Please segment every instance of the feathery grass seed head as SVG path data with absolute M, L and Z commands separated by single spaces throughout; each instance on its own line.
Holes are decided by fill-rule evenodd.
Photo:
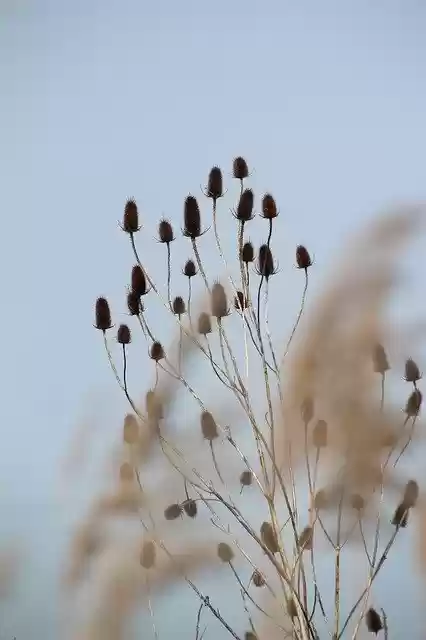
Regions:
M 219 198 L 223 196 L 223 184 L 222 171 L 218 166 L 214 166 L 210 171 L 208 181 L 207 193 L 207 197 L 212 198 L 214 202 Z
M 111 316 L 109 305 L 107 300 L 103 297 L 99 297 L 96 301 L 95 310 L 95 324 L 96 328 L 104 332 L 112 327 Z
M 129 199 L 125 205 L 123 220 L 123 224 L 122 226 L 124 231 L 130 234 L 137 232 L 139 229 L 139 218 L 138 209 L 136 203 L 133 199 Z
M 125 324 L 121 324 L 118 329 L 117 334 L 117 342 L 122 345 L 126 345 L 130 344 L 131 340 L 131 332 L 129 327 Z

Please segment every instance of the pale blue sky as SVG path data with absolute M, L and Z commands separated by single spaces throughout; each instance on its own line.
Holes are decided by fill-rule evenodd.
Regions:
M 255 168 L 254 183 L 259 191 L 272 190 L 282 210 L 282 236 L 290 250 L 301 241 L 315 253 L 319 275 L 330 265 L 341 238 L 390 202 L 425 199 L 426 91 L 424 87 L 426 4 L 420 0 L 224 1 L 112 0 L 3 0 L 0 4 L 0 152 L 2 232 L 0 258 L 3 307 L 2 324 L 2 373 L 0 494 L 3 532 L 16 534 L 24 526 L 34 529 L 38 550 L 42 547 L 46 521 L 53 524 L 52 499 L 59 458 L 77 421 L 85 414 L 92 390 L 102 394 L 114 389 L 93 324 L 93 299 L 106 293 L 116 313 L 123 310 L 123 293 L 132 260 L 117 225 L 126 197 L 136 196 L 151 233 L 163 212 L 180 224 L 183 198 L 205 181 L 208 168 L 217 163 L 229 172 L 233 156 L 242 153 Z M 29 627 L 12 615 L 5 633 L 26 640 Z M 49 616 L 39 612 L 45 639 L 55 637 Z M 298 288 L 291 284 L 290 301 L 297 305 Z M 110 417 L 118 417 L 123 405 L 112 404 Z M 32 594 L 34 604 L 45 600 L 41 590 Z M 28 617 L 34 616 L 36 604 L 29 605 Z

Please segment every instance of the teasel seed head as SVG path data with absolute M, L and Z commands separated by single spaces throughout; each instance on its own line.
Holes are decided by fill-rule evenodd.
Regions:
M 153 388 L 147 391 L 145 398 L 145 405 L 148 417 L 150 420 L 157 421 L 163 419 L 164 415 L 163 404 L 159 395 Z
M 245 189 L 240 196 L 236 211 L 233 214 L 236 219 L 243 223 L 245 223 L 253 219 L 254 195 L 252 189 Z
M 169 220 L 163 218 L 159 223 L 158 230 L 159 242 L 169 245 L 175 238 L 172 226 Z
M 209 314 L 205 312 L 201 312 L 198 318 L 198 334 L 206 336 L 212 332 L 211 318 Z
M 318 510 L 326 508 L 328 503 L 327 495 L 325 491 L 326 490 L 321 489 L 319 490 L 318 490 L 314 497 L 314 506 L 316 510 Z
M 293 619 L 297 617 L 297 610 L 295 602 L 293 598 L 291 596 L 287 602 L 287 612 L 291 619 Z
M 131 340 L 131 332 L 127 324 L 121 324 L 118 329 L 117 334 L 117 342 L 122 345 L 126 345 L 130 344 Z
M 130 316 L 138 316 L 143 310 L 141 306 L 141 301 L 139 296 L 132 290 L 130 290 L 127 295 L 127 305 Z
M 136 233 L 140 229 L 139 222 L 139 218 L 138 209 L 136 203 L 133 199 L 129 199 L 126 203 L 125 206 L 123 219 L 123 223 L 122 227 L 124 231 L 130 234 Z
M 419 492 L 419 488 L 418 484 L 415 480 L 411 480 L 407 482 L 405 489 L 403 501 L 406 507 L 414 507 L 417 503 Z
M 373 360 L 374 372 L 384 375 L 390 368 L 386 353 L 384 348 L 381 344 L 377 344 L 374 349 L 373 354 Z
M 309 396 L 306 396 L 302 403 L 301 409 L 301 413 L 302 419 L 306 427 L 310 423 L 314 415 L 314 405 L 313 398 Z
M 246 264 L 250 263 L 254 261 L 254 249 L 253 245 L 250 241 L 246 241 L 248 242 L 245 242 L 242 248 L 242 254 L 241 258 L 244 263 Z
M 178 518 L 181 517 L 182 513 L 182 507 L 179 503 L 174 503 L 170 505 L 164 510 L 164 515 L 165 519 L 170 521 Z
M 155 564 L 156 556 L 156 552 L 155 543 L 152 541 L 145 541 L 142 546 L 140 554 L 140 563 L 143 568 L 147 569 L 151 569 Z
M 252 631 L 246 631 L 244 635 L 244 640 L 258 640 L 258 636 Z
M 213 316 L 220 320 L 222 318 L 228 316 L 230 312 L 227 299 L 226 293 L 223 285 L 217 282 L 212 286 L 211 299 L 211 311 Z
M 136 418 L 133 414 L 127 414 L 125 417 L 123 427 L 123 440 L 128 444 L 134 444 L 138 441 L 139 437 L 139 426 L 138 422 Z
M 421 407 L 422 401 L 422 394 L 419 389 L 415 389 L 410 395 L 407 401 L 405 409 L 405 413 L 407 414 L 407 417 L 416 417 L 419 413 Z
M 195 264 L 193 260 L 192 259 L 188 259 L 185 264 L 183 271 L 183 273 L 186 277 L 190 278 L 194 277 L 197 273 L 197 269 Z
M 304 550 L 310 550 L 312 549 L 313 539 L 313 528 L 310 526 L 306 526 L 301 533 L 299 537 L 299 546 Z
M 350 504 L 352 508 L 356 511 L 360 513 L 364 510 L 365 505 L 365 501 L 363 497 L 359 494 L 352 494 L 350 498 Z
M 299 245 L 296 249 L 296 258 L 297 268 L 306 270 L 312 266 L 312 261 L 309 253 L 305 246 Z
M 184 236 L 188 237 L 194 240 L 202 235 L 201 228 L 201 216 L 197 200 L 193 195 L 188 195 L 184 204 L 184 225 L 183 232 Z
M 369 608 L 366 613 L 365 620 L 368 631 L 377 635 L 379 631 L 383 630 L 383 624 L 380 616 L 374 608 Z
M 328 426 L 326 421 L 320 419 L 317 422 L 313 430 L 313 444 L 317 449 L 322 448 L 327 446 L 328 436 Z
M 196 501 L 192 499 L 187 499 L 183 504 L 183 508 L 187 516 L 193 519 L 197 516 L 197 511 L 198 513 Z
M 131 291 L 136 295 L 140 297 L 146 295 L 148 292 L 147 282 L 145 274 L 143 270 L 138 263 L 133 266 L 131 274 Z
M 263 587 L 266 583 L 265 579 L 261 572 L 257 569 L 255 569 L 252 575 L 252 581 L 255 587 L 259 588 Z
M 278 216 L 278 212 L 275 200 L 271 194 L 268 193 L 263 196 L 262 201 L 262 217 L 268 220 L 272 220 Z
M 246 310 L 248 306 L 248 302 L 242 291 L 237 291 L 237 293 L 234 299 L 234 306 L 236 310 L 241 312 L 242 311 Z
M 165 357 L 165 353 L 162 344 L 158 341 L 156 341 L 151 345 L 150 354 L 151 359 L 157 362 L 164 358 Z
M 257 271 L 258 275 L 263 276 L 267 281 L 273 275 L 277 272 L 275 266 L 273 256 L 271 251 L 267 244 L 263 244 L 259 249 L 258 259 L 257 266 Z
M 134 477 L 134 469 L 130 463 L 126 462 L 125 462 L 121 464 L 119 471 L 119 475 L 120 481 L 125 482 L 129 482 L 133 481 Z
M 180 296 L 176 296 L 173 301 L 172 305 L 173 313 L 179 317 L 185 314 L 186 309 L 184 299 Z
M 391 522 L 393 526 L 405 528 L 407 526 L 408 520 L 409 506 L 402 502 L 397 506 L 395 511 Z
M 200 418 L 201 426 L 202 433 L 204 438 L 209 441 L 212 441 L 218 437 L 218 430 L 217 425 L 213 416 L 209 411 L 203 411 Z
M 405 380 L 414 384 L 422 378 L 421 374 L 417 364 L 415 363 L 413 359 L 409 358 L 405 364 Z
M 223 542 L 222 542 L 218 544 L 217 549 L 217 554 L 221 561 L 225 563 L 229 563 L 233 561 L 234 555 L 232 548 L 227 544 Z
M 271 523 L 267 522 L 263 522 L 260 529 L 261 539 L 263 543 L 268 549 L 272 554 L 279 553 L 279 544 L 275 532 Z
M 242 486 L 250 486 L 252 483 L 253 479 L 253 475 L 251 471 L 247 469 L 243 471 L 240 475 L 240 482 Z
M 95 327 L 100 330 L 104 332 L 112 327 L 111 316 L 109 305 L 107 300 L 103 297 L 99 297 L 96 301 L 95 310 Z
M 218 166 L 214 166 L 210 171 L 208 181 L 207 192 L 206 194 L 208 198 L 212 198 L 214 202 L 218 199 L 223 196 L 223 184 L 222 171 Z
M 233 164 L 233 177 L 241 181 L 247 178 L 249 174 L 248 167 L 247 163 L 245 159 L 239 156 L 234 159 Z

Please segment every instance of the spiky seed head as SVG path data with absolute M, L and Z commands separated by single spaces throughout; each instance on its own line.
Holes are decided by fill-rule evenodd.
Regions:
M 147 391 L 145 398 L 145 405 L 148 416 L 148 418 L 155 421 L 163 419 L 164 415 L 163 406 L 161 399 L 158 393 L 155 390 L 151 389 Z
M 419 413 L 421 407 L 422 401 L 422 394 L 419 389 L 415 389 L 410 395 L 408 399 L 406 404 L 405 411 L 408 417 L 416 417 Z
M 314 498 L 314 505 L 315 509 L 319 510 L 325 508 L 328 503 L 326 491 L 322 489 L 317 491 Z
M 237 220 L 244 223 L 249 221 L 253 219 L 254 195 L 252 189 L 245 189 L 240 196 L 236 211 L 234 215 Z
M 151 359 L 157 362 L 164 358 L 165 357 L 165 353 L 162 344 L 158 341 L 156 341 L 151 345 L 150 354 Z
M 191 518 L 195 518 L 197 514 L 197 505 L 194 499 L 187 499 L 183 504 L 183 508 L 187 516 Z
M 233 174 L 234 178 L 241 180 L 241 181 L 247 178 L 249 174 L 248 167 L 247 163 L 245 159 L 239 156 L 234 159 L 233 164 Z
M 258 636 L 252 631 L 246 631 L 244 636 L 244 640 L 258 640 Z
M 132 290 L 127 293 L 127 305 L 130 316 L 136 316 L 140 314 L 141 310 L 141 302 L 139 296 Z
M 228 544 L 222 542 L 218 544 L 217 549 L 217 553 L 218 557 L 223 561 L 221 562 L 229 563 L 233 560 L 234 556 L 234 554 L 231 548 Z
M 136 418 L 133 414 L 127 414 L 125 417 L 123 427 L 123 440 L 128 444 L 134 444 L 138 441 L 139 437 L 139 426 L 138 422 Z
M 130 344 L 131 340 L 131 332 L 129 327 L 125 324 L 121 324 L 118 329 L 117 334 L 117 342 L 122 345 L 126 345 Z
M 362 512 L 365 506 L 365 501 L 363 497 L 359 494 L 352 494 L 350 498 L 350 504 L 352 508 L 358 512 Z
M 131 291 L 136 295 L 140 297 L 145 295 L 148 291 L 147 283 L 145 274 L 143 270 L 138 263 L 133 266 L 131 274 Z
M 303 422 L 307 426 L 311 421 L 314 415 L 314 402 L 312 397 L 308 396 L 303 400 L 301 408 L 301 414 Z
M 209 314 L 205 312 L 201 312 L 198 318 L 198 333 L 205 336 L 211 333 L 212 331 L 211 319 Z
M 165 519 L 170 521 L 179 518 L 182 514 L 182 507 L 179 503 L 174 503 L 170 505 L 164 510 L 164 515 Z
M 275 532 L 271 523 L 265 521 L 262 524 L 260 529 L 261 539 L 263 543 L 268 549 L 272 553 L 274 554 L 279 552 L 279 544 Z
M 291 596 L 287 602 L 287 611 L 291 619 L 293 619 L 297 617 L 297 610 L 295 602 L 293 598 Z
M 313 443 L 316 448 L 322 448 L 327 446 L 328 434 L 328 427 L 327 422 L 321 419 L 317 421 L 317 422 L 313 430 Z
M 250 486 L 252 483 L 253 479 L 253 475 L 251 471 L 247 469 L 242 472 L 240 476 L 240 482 L 242 486 Z
M 268 193 L 263 196 L 262 201 L 262 217 L 269 220 L 272 220 L 278 216 L 278 212 L 275 200 L 271 194 Z
M 247 307 L 247 299 L 244 295 L 242 291 L 237 291 L 237 293 L 234 299 L 234 306 L 237 311 L 243 311 L 248 308 Z
M 380 616 L 377 611 L 373 608 L 369 608 L 365 616 L 365 620 L 368 631 L 377 635 L 379 631 L 383 630 L 383 624 Z
M 159 241 L 168 245 L 175 239 L 174 235 L 173 228 L 169 220 L 163 218 L 159 223 L 158 228 L 158 233 Z
M 403 502 L 397 506 L 395 511 L 391 522 L 393 526 L 405 528 L 407 526 L 408 520 L 409 507 Z
M 130 234 L 137 232 L 139 229 L 139 218 L 138 209 L 136 203 L 133 199 L 129 199 L 125 205 L 123 220 L 123 224 L 122 226 L 124 231 Z
M 120 481 L 125 482 L 129 482 L 133 481 L 134 477 L 134 470 L 131 464 L 127 462 L 125 462 L 120 465 L 119 474 Z
M 100 297 L 96 300 L 95 311 L 95 324 L 96 328 L 104 332 L 112 327 L 111 316 L 109 305 L 108 301 L 104 297 Z
M 296 249 L 296 261 L 298 269 L 303 269 L 307 270 L 308 268 L 312 266 L 312 261 L 309 253 L 305 246 L 299 245 Z
M 411 480 L 407 482 L 405 489 L 403 501 L 406 507 L 414 507 L 417 503 L 419 492 L 419 488 L 418 484 L 415 480 Z
M 214 202 L 219 198 L 223 196 L 223 184 L 222 171 L 218 166 L 214 166 L 210 171 L 208 181 L 207 193 L 207 197 L 212 198 Z
M 143 568 L 147 569 L 151 569 L 155 565 L 156 555 L 156 550 L 154 542 L 149 540 L 144 542 L 141 549 L 140 556 L 140 563 Z
M 415 383 L 421 379 L 421 374 L 417 364 L 415 363 L 413 359 L 409 358 L 405 364 L 405 380 L 408 382 Z
M 188 259 L 185 264 L 183 271 L 184 275 L 189 278 L 191 278 L 195 276 L 197 272 L 197 269 L 195 264 L 193 260 L 189 259 Z
M 212 286 L 211 297 L 211 307 L 212 315 L 218 319 L 220 319 L 229 315 L 229 310 L 227 298 L 225 290 L 222 284 L 217 282 Z
M 301 533 L 299 537 L 299 546 L 304 550 L 310 550 L 312 549 L 313 537 L 313 528 L 310 526 L 306 526 Z
M 253 262 L 254 260 L 254 249 L 253 245 L 250 241 L 246 241 L 248 242 L 245 242 L 242 248 L 242 255 L 241 257 L 243 262 L 247 264 Z
M 264 577 L 261 572 L 257 569 L 255 569 L 252 575 L 252 581 L 255 587 L 259 588 L 263 587 L 266 583 Z
M 189 194 L 185 200 L 184 207 L 184 223 L 183 234 L 187 237 L 194 239 L 198 238 L 201 234 L 201 217 L 198 203 L 196 198 Z
M 270 249 L 267 244 L 263 244 L 259 250 L 257 267 L 257 271 L 259 275 L 264 276 L 268 280 L 270 276 L 274 275 L 276 273 L 275 269 L 274 260 Z
M 184 314 L 186 310 L 185 303 L 182 297 L 180 296 L 176 296 L 173 301 L 172 307 L 173 311 L 174 314 L 180 316 Z
M 374 372 L 384 375 L 390 368 L 387 356 L 384 348 L 381 344 L 377 344 L 374 349 L 373 354 L 373 360 Z
M 200 420 L 201 424 L 201 428 L 203 436 L 206 440 L 212 441 L 218 437 L 218 430 L 217 425 L 213 416 L 209 411 L 203 411 Z

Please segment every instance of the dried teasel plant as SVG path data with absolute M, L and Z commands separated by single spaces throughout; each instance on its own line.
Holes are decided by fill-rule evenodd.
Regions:
M 215 165 L 208 175 L 204 196 L 211 213 L 211 245 L 216 248 L 225 275 L 218 279 L 209 274 L 201 237 L 210 231 L 200 199 L 189 194 L 183 205 L 182 239 L 176 239 L 171 222 L 161 219 L 156 238 L 167 247 L 163 278 L 158 279 L 142 260 L 135 240 L 141 232 L 136 202 L 126 202 L 122 228 L 129 238 L 134 264 L 127 300 L 128 324 L 119 324 L 116 341 L 122 349 L 117 358 L 109 334 L 113 324 L 107 300 L 99 297 L 95 307 L 95 326 L 102 332 L 109 363 L 129 405 L 121 436 L 123 458 L 117 471 L 118 489 L 94 506 L 95 520 L 125 512 L 138 524 L 136 562 L 122 586 L 124 602 L 114 609 L 116 616 L 127 616 L 137 605 L 138 588 L 144 593 L 154 638 L 158 637 L 154 602 L 166 585 L 179 581 L 195 593 L 194 632 L 197 640 L 209 634 L 208 614 L 220 625 L 224 637 L 244 638 L 285 637 L 300 640 L 356 638 L 363 628 L 374 634 L 387 633 L 386 617 L 369 606 L 376 577 L 383 570 L 396 538 L 412 523 L 411 513 L 421 504 L 421 485 L 400 473 L 399 464 L 413 440 L 422 408 L 421 369 L 410 356 L 400 374 L 411 388 L 397 410 L 391 401 L 388 381 L 394 370 L 388 352 L 384 307 L 397 281 L 399 249 L 419 231 L 422 218 L 418 210 L 401 211 L 375 222 L 346 247 L 329 284 L 305 317 L 310 271 L 316 267 L 306 246 L 295 246 L 295 257 L 277 254 L 274 231 L 284 217 L 272 193 L 257 194 L 246 184 L 251 175 L 245 158 L 236 157 L 231 172 L 239 187 L 229 208 L 222 205 L 227 194 L 221 169 Z M 273 341 L 268 321 L 270 282 L 278 272 L 278 258 L 282 269 L 296 266 L 302 292 L 289 335 L 281 350 Z M 222 605 L 200 589 L 197 572 L 207 568 L 219 573 L 229 571 L 236 589 L 226 597 L 239 605 L 246 624 L 239 626 L 222 613 Z M 147 343 L 147 364 L 154 379 L 142 408 L 130 391 L 127 354 L 138 350 L 138 327 Z M 341 596 L 344 578 L 342 556 L 353 547 L 363 548 L 366 558 L 365 585 L 348 606 Z M 325 592 L 317 569 L 318 551 L 329 556 L 327 568 L 332 570 L 333 592 Z M 236 238 L 234 255 L 225 255 L 219 230 L 226 215 Z M 254 244 L 245 233 L 257 216 L 264 235 Z M 169 247 L 185 246 L 180 269 L 175 272 Z M 150 313 L 155 299 L 167 318 L 167 327 Z M 123 627 L 118 620 L 108 638 L 124 638 Z

